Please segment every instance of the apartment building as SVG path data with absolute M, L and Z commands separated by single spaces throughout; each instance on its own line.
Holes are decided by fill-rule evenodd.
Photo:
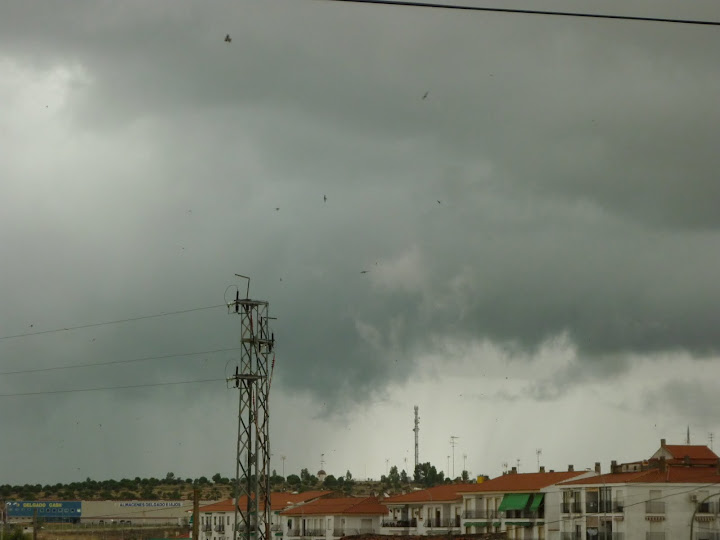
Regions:
M 716 455 L 706 446 L 668 445 L 662 440 L 660 449 L 647 460 L 619 465 L 613 462 L 610 473 L 590 478 L 572 480 L 560 484 L 561 512 L 559 531 L 547 540 L 583 540 L 589 538 L 596 540 L 720 540 L 720 523 L 718 514 L 720 495 L 720 463 Z
M 419 535 L 444 533 L 457 534 L 461 532 L 462 497 L 461 492 L 471 492 L 478 489 L 479 484 L 469 484 L 448 484 L 411 492 L 386 498 L 382 502 L 388 509 L 388 514 L 383 520 L 381 526 L 382 534 L 401 535 Z
M 199 540 L 231 540 L 233 536 L 233 529 L 235 521 L 235 508 L 233 498 L 200 507 L 199 511 L 200 521 L 199 527 L 200 535 Z M 279 492 L 271 493 L 271 531 L 274 536 L 282 536 L 282 525 L 280 515 L 281 511 L 331 495 L 332 491 L 309 491 L 300 493 L 293 493 Z M 243 508 L 247 508 L 247 498 L 244 496 L 240 498 L 238 506 L 241 512 Z M 264 503 L 260 504 L 260 509 L 264 510 Z M 239 522 L 239 531 L 244 526 Z
M 323 498 L 293 507 L 280 513 L 283 523 L 282 527 L 284 540 L 331 540 L 347 536 L 363 534 L 379 534 L 381 519 L 388 514 L 387 507 L 381 504 L 376 497 L 340 497 L 338 498 Z
M 518 473 L 514 466 L 509 473 L 476 485 L 473 491 L 462 492 L 462 531 L 466 533 L 506 532 L 509 539 L 535 540 L 543 540 L 550 537 L 548 531 L 552 529 L 551 522 L 559 517 L 560 500 L 557 485 L 562 482 L 594 476 L 599 473 L 599 463 L 594 471 L 575 471 L 571 465 L 567 471 L 557 472 L 553 471 L 545 472 L 543 467 L 538 473 Z

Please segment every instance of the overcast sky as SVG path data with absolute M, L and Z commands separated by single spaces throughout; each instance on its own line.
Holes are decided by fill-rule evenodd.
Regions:
M 278 346 L 270 421 L 274 468 L 318 470 L 324 452 L 328 473 L 378 477 L 391 465 L 413 468 L 413 405 L 420 405 L 420 457 L 447 471 L 451 436 L 458 436 L 454 473 L 498 475 L 506 462 L 529 472 L 541 464 L 558 469 L 650 457 L 663 437 L 680 444 L 690 424 L 693 442 L 707 444 L 709 431 L 720 437 L 716 380 L 720 374 L 720 152 L 720 29 L 709 27 L 353 5 L 308 0 L 188 2 L 7 2 L 0 5 L 0 337 L 221 304 L 235 273 L 252 276 L 251 297 L 269 301 Z M 13 396 L 7 394 L 225 378 L 239 354 L 231 351 L 107 366 L 0 376 L 1 483 L 45 483 L 141 476 L 234 474 L 237 392 L 220 382 L 106 391 Z M 0 340 L 0 372 L 216 350 L 238 346 L 239 319 L 220 308 L 119 324 Z M 649 16 L 720 20 L 717 1 L 516 1 L 511 6 Z

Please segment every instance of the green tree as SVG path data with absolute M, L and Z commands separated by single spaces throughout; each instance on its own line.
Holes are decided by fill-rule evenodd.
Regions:
M 436 467 L 427 462 L 416 465 L 414 473 L 414 482 L 425 487 L 430 487 L 444 483 L 445 479 L 443 471 L 438 473 Z
M 287 482 L 290 486 L 294 486 L 295 487 L 301 484 L 301 479 L 298 475 L 292 474 L 287 477 Z
M 470 481 L 469 474 L 467 470 L 463 470 L 462 472 L 462 476 L 461 477 L 462 481 L 466 483 Z
M 406 471 L 403 469 L 400 474 L 400 480 L 402 484 L 408 484 L 409 482 L 409 478 Z
M 332 489 L 336 487 L 337 487 L 338 482 L 335 476 L 330 474 L 325 477 L 323 484 L 327 487 Z
M 212 479 L 215 484 L 221 483 L 222 477 L 220 473 L 216 473 L 216 474 L 212 476 Z
M 397 466 L 392 466 L 390 469 L 387 480 L 391 486 L 395 488 L 399 488 L 401 480 L 400 474 L 399 474 Z
M 166 475 L 165 479 L 166 483 L 171 483 L 175 481 L 175 474 L 172 472 L 168 472 Z

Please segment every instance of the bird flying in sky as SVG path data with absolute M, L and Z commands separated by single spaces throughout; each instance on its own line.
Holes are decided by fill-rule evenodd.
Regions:
M 230 43 L 232 40 L 229 34 L 227 34 L 224 40 L 225 42 Z

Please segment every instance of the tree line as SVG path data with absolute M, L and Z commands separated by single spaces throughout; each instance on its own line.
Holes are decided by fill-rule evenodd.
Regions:
M 93 500 L 121 500 L 142 499 L 146 500 L 167 499 L 179 499 L 189 496 L 189 492 L 196 488 L 200 489 L 203 498 L 220 499 L 233 489 L 234 480 L 217 473 L 211 477 L 185 478 L 178 477 L 172 472 L 168 472 L 164 478 L 140 478 L 116 480 L 112 479 L 97 481 L 90 478 L 80 482 L 49 484 L 0 485 L 0 498 L 7 500 L 35 500 L 42 498 Z M 352 494 L 357 484 L 349 470 L 343 475 L 327 475 L 322 482 L 316 475 L 311 474 L 307 468 L 302 468 L 299 474 L 290 474 L 285 478 L 273 470 L 269 480 L 273 490 L 305 491 L 319 488 L 339 491 L 348 495 Z M 411 487 L 420 487 L 425 488 L 455 481 L 469 481 L 468 471 L 463 471 L 461 476 L 453 480 L 429 462 L 417 465 L 411 477 L 405 470 L 399 471 L 397 465 L 390 468 L 388 474 L 381 477 L 379 486 L 385 491 L 395 491 Z

